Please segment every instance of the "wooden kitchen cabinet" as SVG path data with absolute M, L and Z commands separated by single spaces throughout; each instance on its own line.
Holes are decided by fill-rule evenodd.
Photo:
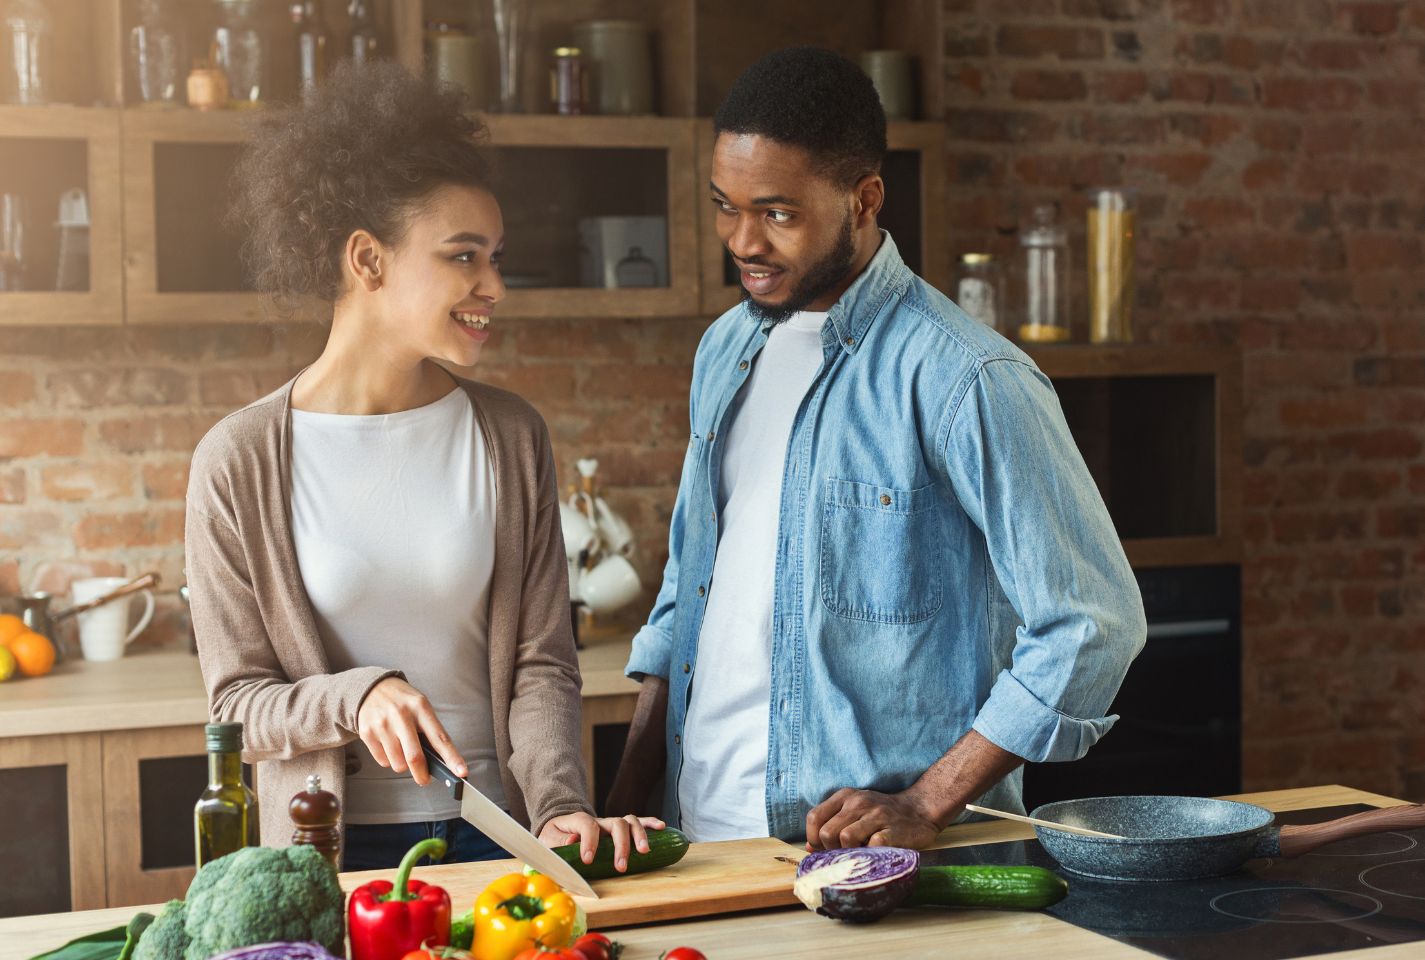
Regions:
M 120 128 L 115 110 L 57 106 L 0 106 L 0 193 L 18 194 L 23 205 L 23 290 L 0 292 L 0 325 L 99 325 L 123 322 L 119 169 Z M 61 239 L 56 223 L 62 193 L 77 188 L 85 191 L 89 212 L 89 270 L 85 289 L 56 291 Z

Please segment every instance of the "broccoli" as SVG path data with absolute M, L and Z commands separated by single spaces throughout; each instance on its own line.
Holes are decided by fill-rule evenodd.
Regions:
M 185 916 L 184 901 L 172 900 L 167 903 L 157 919 L 143 931 L 132 954 L 133 960 L 182 960 L 189 941 L 185 928 Z
M 133 960 L 202 960 L 226 950 L 267 942 L 314 940 L 336 955 L 344 949 L 344 896 L 332 867 L 312 846 L 295 846 L 282 849 L 248 847 L 203 865 L 189 888 L 186 902 L 172 901 L 141 939 Z

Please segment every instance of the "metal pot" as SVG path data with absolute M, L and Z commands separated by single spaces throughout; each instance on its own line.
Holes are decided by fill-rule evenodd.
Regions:
M 1247 803 L 1195 797 L 1155 796 L 1121 796 L 1062 801 L 1039 806 L 1032 813 L 1037 818 L 1118 835 L 1121 839 L 1084 836 L 1036 826 L 1038 840 L 1060 865 L 1072 872 L 1101 879 L 1162 881 L 1195 879 L 1229 874 L 1254 857 L 1297 857 L 1327 843 L 1368 834 L 1425 827 L 1425 807 L 1411 804 L 1369 811 L 1318 824 L 1273 826 L 1274 815 L 1264 808 Z

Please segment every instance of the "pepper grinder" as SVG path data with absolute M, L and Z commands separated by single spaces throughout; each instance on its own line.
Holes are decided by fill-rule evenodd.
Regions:
M 289 814 L 295 826 L 291 843 L 314 846 L 332 865 L 334 869 L 339 869 L 339 860 L 341 837 L 339 825 L 341 812 L 339 801 L 335 795 L 322 789 L 320 775 L 312 774 L 307 777 L 307 788 L 293 797 L 289 805 Z

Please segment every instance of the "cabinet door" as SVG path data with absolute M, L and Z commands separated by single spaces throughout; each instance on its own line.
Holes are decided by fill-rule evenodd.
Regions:
M 183 897 L 195 873 L 192 807 L 207 783 L 207 766 L 202 725 L 107 732 L 103 734 L 103 768 L 105 791 L 105 857 L 109 906 L 143 905 Z
M 0 851 L 0 863 L 23 869 L 23 883 L 17 875 L 0 887 L 0 917 L 94 909 L 105 906 L 103 788 L 99 734 L 65 734 L 0 740 Z

